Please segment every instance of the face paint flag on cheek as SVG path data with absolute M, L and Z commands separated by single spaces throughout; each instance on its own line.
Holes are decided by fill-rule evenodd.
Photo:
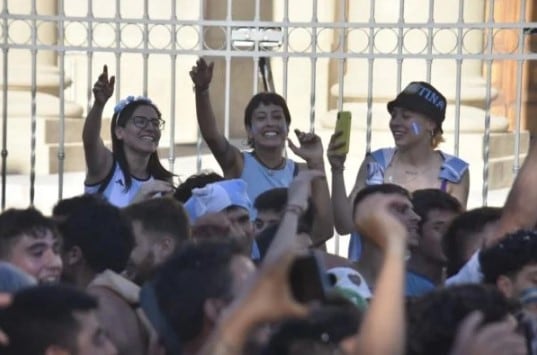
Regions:
M 420 125 L 416 122 L 412 122 L 411 126 L 412 128 L 412 130 L 415 135 L 419 135 L 421 131 L 421 129 Z

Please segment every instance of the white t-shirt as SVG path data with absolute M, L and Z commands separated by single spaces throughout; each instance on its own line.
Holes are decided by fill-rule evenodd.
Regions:
M 481 283 L 483 280 L 483 275 L 481 271 L 481 267 L 479 257 L 480 250 L 477 250 L 463 267 L 459 271 L 457 274 L 449 278 L 445 281 L 445 285 L 449 286 L 472 283 Z

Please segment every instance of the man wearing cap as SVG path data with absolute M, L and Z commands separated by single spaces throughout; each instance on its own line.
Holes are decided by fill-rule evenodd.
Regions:
M 213 237 L 215 234 L 226 235 L 235 239 L 249 252 L 254 260 L 259 259 L 259 251 L 254 239 L 253 216 L 253 206 L 247 194 L 247 183 L 240 179 L 230 179 L 209 184 L 202 188 L 195 188 L 192 192 L 192 196 L 185 204 L 185 208 L 190 219 L 193 229 L 193 237 Z
M 341 142 L 341 134 L 337 131 L 332 137 L 328 151 L 328 155 L 332 170 L 332 204 L 334 209 L 335 227 L 339 234 L 346 234 L 354 232 L 350 209 L 354 196 L 366 186 L 387 183 L 400 185 L 410 192 L 420 189 L 433 188 L 439 189 L 455 197 L 465 209 L 469 190 L 469 176 L 468 165 L 465 161 L 435 149 L 443 140 L 442 135 L 443 131 L 442 126 L 445 116 L 447 100 L 436 88 L 425 82 L 411 82 L 396 98 L 387 104 L 387 109 L 391 117 L 389 124 L 395 143 L 395 148 L 384 148 L 368 153 L 359 170 L 353 190 L 347 199 L 343 175 L 345 156 L 338 152 Z M 349 258 L 356 260 L 359 258 L 359 238 L 353 237 L 349 246 Z

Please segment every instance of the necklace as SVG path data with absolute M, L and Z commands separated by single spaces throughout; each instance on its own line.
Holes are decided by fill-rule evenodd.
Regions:
M 281 157 L 281 161 L 275 166 L 273 167 L 269 166 L 260 159 L 259 158 L 255 153 L 255 152 L 256 151 L 252 152 L 253 157 L 265 168 L 268 169 L 269 174 L 273 174 L 275 170 L 281 170 L 284 166 L 285 168 L 286 160 L 284 157 Z

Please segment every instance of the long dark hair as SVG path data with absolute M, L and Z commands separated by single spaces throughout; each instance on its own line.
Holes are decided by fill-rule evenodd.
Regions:
M 136 108 L 142 105 L 147 105 L 153 107 L 157 113 L 159 120 L 161 117 L 161 113 L 155 105 L 147 100 L 138 100 L 128 103 L 122 110 L 115 112 L 112 118 L 111 127 L 112 149 L 114 157 L 123 173 L 125 180 L 125 190 L 131 189 L 132 181 L 132 177 L 130 173 L 130 169 L 126 157 L 123 145 L 123 141 L 117 138 L 115 134 L 116 125 L 124 128 L 129 118 L 131 118 Z M 150 156 L 147 168 L 149 175 L 156 179 L 168 181 L 175 175 L 163 167 L 159 160 L 158 151 L 154 151 Z

